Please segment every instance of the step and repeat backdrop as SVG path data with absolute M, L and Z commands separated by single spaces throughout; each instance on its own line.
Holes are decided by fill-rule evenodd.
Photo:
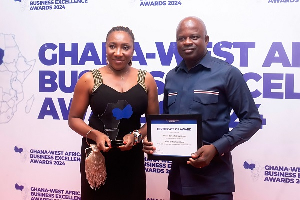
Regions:
M 211 54 L 224 60 L 239 68 L 248 84 L 263 120 L 262 128 L 247 142 L 232 150 L 235 173 L 236 190 L 234 200 L 300 200 L 300 150 L 299 146 L 300 78 L 300 0 L 191 0 L 169 1 L 137 0 L 42 0 L 38 1 L 24 0 L 1 0 L 0 5 L 0 134 L 1 138 L 0 153 L 0 200 L 41 200 L 80 199 L 80 175 L 79 170 L 81 137 L 69 128 L 67 118 L 75 84 L 80 76 L 87 70 L 98 68 L 106 64 L 105 49 L 105 40 L 107 32 L 114 26 L 121 25 L 130 27 L 136 37 L 133 67 L 144 69 L 152 73 L 157 83 L 160 105 L 162 104 L 165 74 L 182 60 L 177 52 L 175 35 L 178 22 L 183 18 L 189 16 L 197 16 L 205 21 L 210 39 L 208 49 Z M 170 197 L 167 188 L 167 179 L 171 161 L 150 161 L 145 154 L 145 163 L 147 178 L 147 200 L 166 200 Z M 233 112 L 230 125 L 234 127 L 238 121 Z M 85 116 L 90 114 L 90 108 Z

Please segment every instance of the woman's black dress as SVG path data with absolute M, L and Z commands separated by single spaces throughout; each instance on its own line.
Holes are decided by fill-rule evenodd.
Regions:
M 103 152 L 105 159 L 107 175 L 106 183 L 96 190 L 90 188 L 85 175 L 85 150 L 88 146 L 84 138 L 82 139 L 81 158 L 81 165 L 80 169 L 81 173 L 81 200 L 146 200 L 146 179 L 144 163 L 144 154 L 142 150 L 142 144 L 138 144 L 128 151 L 121 151 L 117 148 L 112 148 L 107 152 Z M 94 82 L 95 84 L 92 95 L 90 97 L 90 105 L 93 113 L 90 118 L 89 123 L 91 127 L 105 133 L 104 128 L 110 128 L 115 125 L 118 129 L 118 139 L 122 140 L 123 136 L 131 132 L 132 131 L 140 128 L 140 119 L 147 109 L 148 100 L 144 82 L 146 72 L 142 70 L 139 70 L 138 75 L 138 83 L 136 85 L 126 92 L 121 93 L 102 83 L 102 77 L 99 70 L 93 70 Z M 88 139 L 88 143 L 96 143 L 89 139 Z

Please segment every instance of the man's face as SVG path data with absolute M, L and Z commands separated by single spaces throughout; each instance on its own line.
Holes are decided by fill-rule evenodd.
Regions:
M 207 46 L 209 39 L 207 35 L 206 36 L 206 31 L 204 25 L 196 19 L 190 18 L 181 22 L 178 27 L 176 36 L 177 42 L 177 48 L 180 55 L 186 62 L 197 62 L 201 60 L 205 55 L 207 51 Z

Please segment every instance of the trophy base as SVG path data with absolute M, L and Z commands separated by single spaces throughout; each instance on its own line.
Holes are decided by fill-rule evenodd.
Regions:
M 114 147 L 118 147 L 119 146 L 124 145 L 123 140 L 112 140 L 111 142 L 111 146 Z

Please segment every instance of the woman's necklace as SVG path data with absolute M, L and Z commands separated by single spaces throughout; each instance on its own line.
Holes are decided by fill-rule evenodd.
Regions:
M 129 71 L 129 67 L 127 67 L 126 71 L 122 73 L 122 71 L 125 69 L 123 69 L 119 71 L 114 69 L 109 65 L 107 65 L 111 72 L 116 75 L 120 74 L 120 77 L 123 82 L 125 76 L 125 74 L 126 76 Z

